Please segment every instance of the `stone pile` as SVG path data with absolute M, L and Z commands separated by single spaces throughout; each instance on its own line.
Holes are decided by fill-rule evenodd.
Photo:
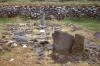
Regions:
M 42 7 L 38 6 L 33 6 L 35 7 L 29 6 L 1 6 L 0 9 L 0 17 L 13 17 L 18 15 L 22 16 L 26 16 L 29 17 L 33 19 L 39 19 L 40 17 L 40 15 L 41 9 L 45 14 L 46 19 L 63 19 L 67 17 L 71 18 L 78 17 L 89 17 L 92 18 L 90 17 L 96 18 L 100 17 L 100 7 L 98 6 L 89 6 L 85 7 L 87 6 L 81 7 L 79 7 L 75 6 L 77 7 L 63 6 L 58 6 L 60 7 L 56 6 L 40 6 Z
M 95 43 L 96 42 L 90 41 L 92 40 L 85 39 L 84 45 L 85 49 L 85 52 L 83 57 L 85 58 L 86 56 L 88 58 L 88 62 L 90 63 L 94 63 L 93 64 L 97 62 L 98 64 L 100 61 L 100 45 Z
M 31 34 L 33 29 L 34 29 L 34 23 L 28 23 L 24 24 L 16 24 L 14 25 L 10 24 L 12 25 L 8 24 L 6 27 L 7 30 L 12 32 L 17 31 L 23 31 L 24 33 Z
M 34 52 L 35 50 L 36 56 L 39 58 L 37 58 L 40 63 L 42 59 L 43 60 L 47 55 L 50 55 L 48 54 L 50 53 L 46 54 L 46 50 L 47 52 L 52 51 L 52 45 L 47 41 L 40 41 L 36 39 L 34 41 L 33 39 L 33 44 L 32 47 Z

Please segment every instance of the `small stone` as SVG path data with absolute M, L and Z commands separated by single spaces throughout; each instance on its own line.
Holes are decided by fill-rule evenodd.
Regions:
M 23 48 L 27 48 L 27 45 L 23 45 Z
M 15 43 L 11 45 L 14 47 L 17 47 L 17 44 Z
M 11 58 L 10 61 L 14 61 L 14 58 Z
M 100 32 L 97 32 L 94 34 L 95 38 L 100 40 Z
M 45 31 L 46 30 L 42 29 L 41 28 L 40 33 L 44 33 Z

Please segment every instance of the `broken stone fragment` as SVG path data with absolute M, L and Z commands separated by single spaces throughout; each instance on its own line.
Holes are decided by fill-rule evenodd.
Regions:
M 78 34 L 75 34 L 75 36 L 72 48 L 72 53 L 76 53 L 74 54 L 79 53 L 83 53 L 84 47 L 84 37 Z

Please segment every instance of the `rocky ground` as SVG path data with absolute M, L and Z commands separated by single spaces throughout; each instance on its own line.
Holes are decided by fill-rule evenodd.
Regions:
M 52 48 L 49 48 L 45 46 L 38 46 L 35 44 L 38 44 L 41 39 L 41 33 L 39 31 L 39 27 L 37 23 L 19 23 L 17 24 L 13 24 L 1 25 L 1 27 L 6 27 L 1 29 L 6 30 L 3 32 L 1 32 L 0 47 L 0 66 L 93 66 L 99 66 L 100 64 L 100 45 L 95 43 L 94 36 L 94 32 L 87 30 L 77 25 L 71 24 L 64 25 L 52 24 L 48 24 L 46 30 L 46 35 L 47 35 L 45 40 L 47 40 L 48 41 L 50 46 L 52 47 L 52 34 L 54 31 L 55 30 L 60 30 L 66 32 L 67 32 L 73 35 L 77 33 L 81 34 L 81 35 L 85 36 L 85 41 L 84 50 L 85 52 L 83 54 L 79 55 L 73 55 L 69 54 L 65 55 L 58 55 L 56 59 L 56 52 L 54 57 L 52 54 Z M 34 39 L 38 39 L 38 42 L 37 40 L 32 40 Z M 31 42 L 33 41 L 33 43 Z M 43 40 L 43 37 L 42 38 Z
M 46 58 L 42 60 L 43 61 L 38 60 L 38 58 L 33 50 L 30 49 L 32 48 L 26 48 L 18 47 L 11 50 L 13 51 L 10 52 L 5 52 L 4 55 L 0 56 L 0 66 L 52 66 L 50 65 L 55 66 L 67 66 L 65 65 L 72 66 L 99 66 L 99 64 L 90 64 L 85 61 L 73 62 L 71 62 L 69 61 L 63 64 L 53 62 L 55 61 L 51 59 L 51 57 Z

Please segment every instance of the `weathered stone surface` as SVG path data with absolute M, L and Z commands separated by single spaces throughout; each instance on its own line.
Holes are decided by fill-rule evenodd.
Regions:
M 16 40 L 15 41 L 19 43 L 23 43 L 28 41 L 28 37 L 27 37 L 25 32 L 21 31 L 14 31 L 13 34 L 14 36 L 12 37 Z
M 25 32 L 20 31 L 16 31 L 15 30 L 14 35 L 24 36 L 25 34 Z
M 84 37 L 78 34 L 76 34 L 74 40 L 74 42 L 72 48 L 72 53 L 82 53 L 84 49 Z
M 74 37 L 64 32 L 59 31 L 55 31 L 53 35 L 53 43 L 54 51 L 58 51 L 56 52 L 61 51 L 71 52 L 70 51 L 72 46 L 73 40 Z
M 23 42 L 21 43 L 26 42 L 28 41 L 28 38 L 25 36 L 23 36 L 15 35 L 15 40 L 18 42 Z
M 100 32 L 96 32 L 94 36 L 95 36 L 95 38 L 100 40 Z

